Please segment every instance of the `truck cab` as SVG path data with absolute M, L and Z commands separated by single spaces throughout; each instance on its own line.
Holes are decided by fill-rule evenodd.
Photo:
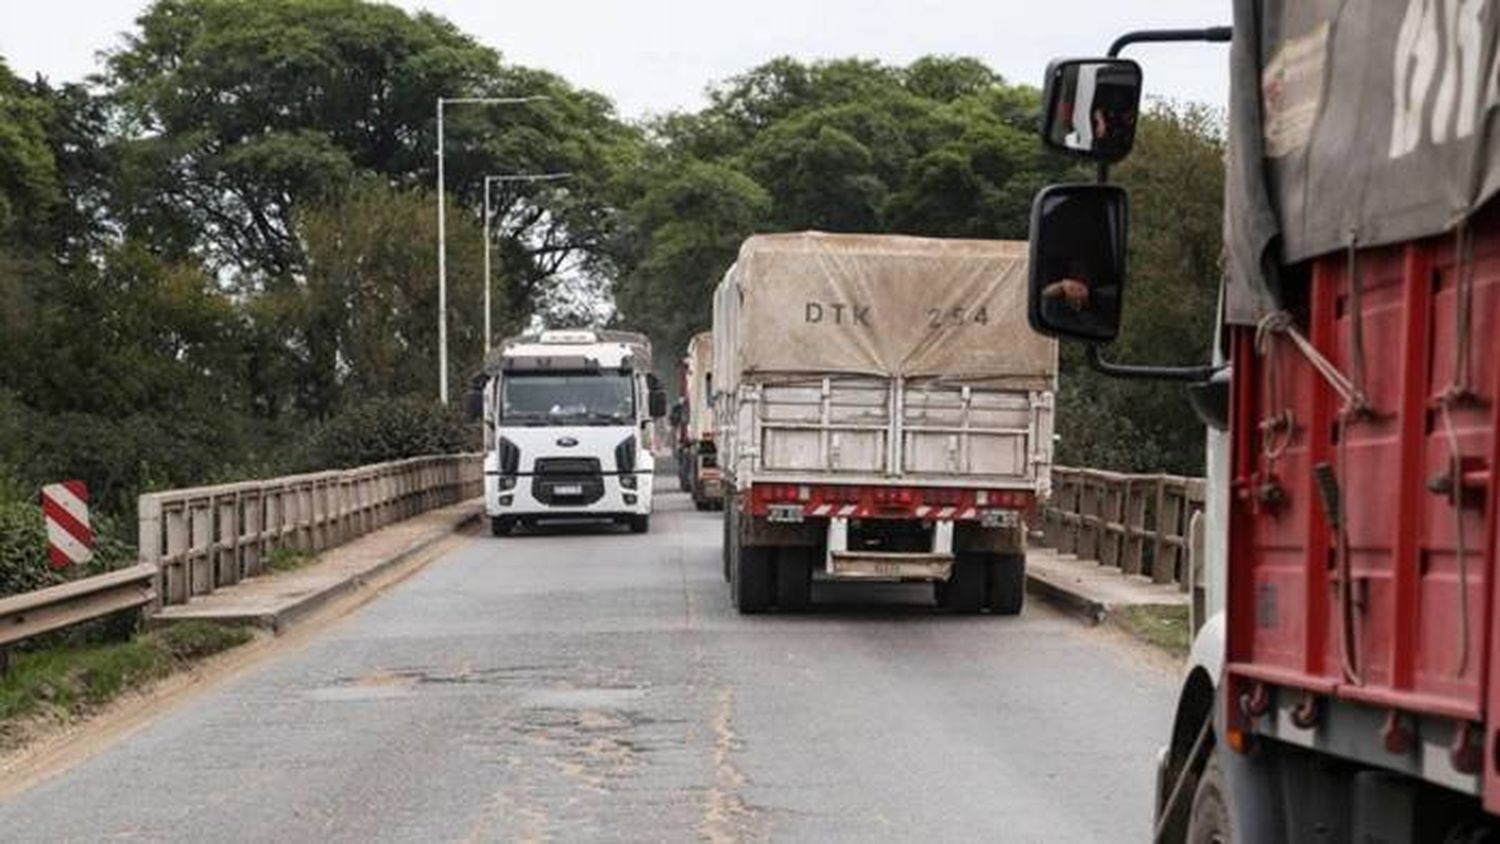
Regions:
M 509 535 L 517 526 L 564 519 L 606 519 L 628 525 L 634 533 L 649 531 L 654 479 L 655 421 L 665 414 L 665 396 L 651 370 L 650 344 L 640 335 L 589 330 L 553 331 L 506 341 L 487 361 L 481 396 L 485 438 L 485 506 L 494 535 Z

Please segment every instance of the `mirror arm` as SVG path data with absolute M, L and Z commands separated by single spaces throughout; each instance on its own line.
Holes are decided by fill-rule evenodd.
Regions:
M 1089 366 L 1095 371 L 1111 377 L 1130 380 L 1146 380 L 1196 383 L 1206 381 L 1222 367 L 1212 365 L 1190 366 L 1161 366 L 1127 365 L 1115 364 L 1102 358 L 1097 344 L 1089 343 L 1086 347 L 1086 356 Z
M 1191 29 L 1157 29 L 1132 31 L 1119 36 L 1111 45 L 1107 54 L 1111 58 L 1117 58 L 1126 46 L 1138 43 L 1197 42 L 1218 43 L 1231 42 L 1233 29 L 1230 25 Z M 1100 161 L 1097 167 L 1097 182 L 1102 184 L 1108 181 L 1109 164 Z
M 1132 31 L 1119 36 L 1111 45 L 1107 55 L 1112 58 L 1118 57 L 1125 47 L 1137 43 L 1194 42 L 1225 43 L 1232 40 L 1232 26 L 1217 26 L 1213 27 L 1186 29 L 1157 29 Z

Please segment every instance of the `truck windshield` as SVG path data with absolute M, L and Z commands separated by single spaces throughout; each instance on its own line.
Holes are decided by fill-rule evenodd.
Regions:
M 500 422 L 517 425 L 614 425 L 631 424 L 636 413 L 632 377 L 627 373 L 602 371 L 569 373 L 507 373 L 502 380 Z

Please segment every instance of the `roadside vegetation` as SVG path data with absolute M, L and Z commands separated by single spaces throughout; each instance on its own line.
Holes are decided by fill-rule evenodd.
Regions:
M 1118 607 L 1109 612 L 1109 621 L 1134 637 L 1178 657 L 1186 657 L 1190 649 L 1192 637 L 1188 608 L 1184 606 L 1144 605 Z
M 120 641 L 99 641 L 76 633 L 55 646 L 11 655 L 7 671 L 0 678 L 0 750 L 20 738 L 26 722 L 37 718 L 60 723 L 83 717 L 131 690 L 137 690 L 209 656 L 248 642 L 253 635 L 248 629 L 201 622 L 183 622 Z

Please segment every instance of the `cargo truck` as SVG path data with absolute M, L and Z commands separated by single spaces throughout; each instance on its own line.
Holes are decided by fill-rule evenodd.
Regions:
M 685 491 L 689 493 L 697 510 L 714 510 L 722 508 L 724 499 L 722 478 L 717 461 L 712 397 L 713 383 L 713 344 L 711 332 L 701 332 L 690 339 L 682 365 L 682 382 L 683 394 L 680 409 L 681 423 L 678 456 Z
M 508 535 L 518 526 L 562 519 L 607 519 L 628 525 L 634 533 L 648 532 L 653 499 L 655 420 L 665 415 L 666 396 L 651 369 L 650 341 L 632 332 L 592 330 L 556 330 L 506 340 L 491 354 L 470 395 L 470 413 L 484 420 L 484 503 L 494 536 Z
M 1057 344 L 1028 330 L 1025 315 L 1026 243 L 806 232 L 755 236 L 746 241 L 715 292 L 712 339 L 717 454 L 724 481 L 724 573 L 740 613 L 806 607 L 816 581 L 914 581 L 934 583 L 938 604 L 962 612 L 1019 613 L 1024 601 L 1025 517 L 1049 492 Z
M 1089 344 L 1087 360 L 1108 375 L 1186 381 L 1190 399 L 1209 428 L 1205 538 L 1199 553 L 1207 584 L 1207 619 L 1196 636 L 1158 773 L 1156 840 L 1275 842 L 1500 841 L 1500 580 L 1496 571 L 1500 388 L 1500 4 L 1490 2 L 1301 3 L 1235 0 L 1233 27 L 1128 33 L 1104 57 L 1055 61 L 1047 71 L 1042 132 L 1048 146 L 1097 161 L 1100 183 L 1130 148 L 1142 70 L 1118 54 L 1129 44 L 1156 41 L 1231 41 L 1224 266 L 1213 360 L 1201 366 L 1132 365 L 1108 360 L 1099 349 L 1117 333 L 1124 296 L 1127 196 L 1112 184 L 1044 188 L 1033 209 L 1030 315 L 1038 331 Z

